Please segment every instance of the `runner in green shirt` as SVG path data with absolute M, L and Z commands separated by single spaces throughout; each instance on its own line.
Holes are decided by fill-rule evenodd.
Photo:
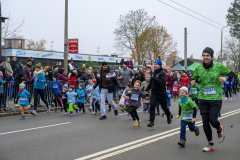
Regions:
M 214 52 L 211 48 L 207 47 L 203 50 L 202 57 L 203 55 L 203 63 L 197 66 L 194 72 L 194 74 L 192 78 L 191 86 L 195 86 L 196 84 L 196 80 L 200 79 L 201 83 L 200 88 L 199 105 L 200 109 L 200 113 L 202 117 L 204 131 L 208 140 L 209 144 L 205 147 L 203 149 L 204 152 L 209 152 L 215 150 L 215 148 L 212 139 L 212 133 L 211 126 L 217 129 L 218 137 L 218 141 L 219 143 L 223 142 L 225 138 L 224 129 L 223 124 L 222 126 L 218 120 L 218 115 L 220 111 L 222 104 L 222 83 L 223 83 L 228 79 L 226 78 L 232 79 L 234 75 L 234 73 L 222 64 L 217 62 L 213 62 L 213 56 Z M 221 75 L 227 75 L 227 77 L 221 77 Z

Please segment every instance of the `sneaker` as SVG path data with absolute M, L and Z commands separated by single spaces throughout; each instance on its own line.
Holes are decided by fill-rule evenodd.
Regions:
M 220 131 L 222 132 L 218 133 L 218 142 L 221 143 L 223 142 L 225 138 L 224 129 L 223 125 L 221 124 L 220 126 L 222 130 Z
M 199 128 L 198 126 L 195 127 L 199 129 L 195 132 L 196 137 L 197 135 L 198 137 L 200 133 Z
M 35 110 L 34 109 L 31 113 L 31 114 L 36 116 L 37 114 Z
M 124 112 L 123 108 L 120 108 L 121 111 Z
M 110 110 L 112 109 L 108 109 L 108 112 L 112 111 Z
M 72 116 L 73 114 L 73 112 L 70 112 L 69 115 Z
M 65 115 L 68 115 L 67 111 L 66 113 L 65 111 Z
M 151 122 L 146 126 L 151 127 L 155 127 L 153 122 Z
M 103 120 L 107 118 L 105 114 L 103 117 L 102 115 L 99 119 L 99 120 Z
M 114 111 L 115 116 L 119 115 L 118 114 L 118 110 L 117 109 L 115 110 Z
M 141 127 L 141 118 L 138 122 L 138 127 Z
M 58 108 L 55 108 L 55 112 L 59 111 L 58 110 Z
M 232 101 L 232 98 L 229 99 Z
M 22 120 L 23 120 L 27 117 L 23 116 L 19 119 Z
M 209 144 L 208 143 L 207 147 L 205 147 L 203 148 L 203 152 L 208 152 L 216 150 L 215 149 L 215 147 Z
M 77 108 L 76 111 L 77 114 L 79 112 L 79 108 Z
M 134 121 L 133 122 L 133 127 L 136 127 L 138 125 L 138 121 L 136 120 Z
M 51 112 L 50 111 L 50 108 L 47 108 L 47 113 Z
M 131 115 L 129 114 L 131 113 L 127 112 L 127 116 Z
M 167 123 L 170 124 L 171 124 L 171 120 L 170 116 L 168 117 L 167 118 Z
M 61 108 L 61 113 L 63 110 L 63 108 Z
M 181 139 L 179 143 L 178 141 L 178 145 L 182 146 L 180 147 L 185 147 L 185 140 L 183 139 Z
M 162 117 L 164 117 L 165 113 L 164 114 L 163 112 Z

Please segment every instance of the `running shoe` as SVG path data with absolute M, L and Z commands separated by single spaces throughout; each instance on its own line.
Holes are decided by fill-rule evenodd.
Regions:
M 218 142 L 221 143 L 223 142 L 225 138 L 224 129 L 223 125 L 221 123 L 220 128 L 221 126 L 221 131 L 222 132 L 218 133 Z
M 22 120 L 23 120 L 27 117 L 23 116 L 19 119 Z
M 208 152 L 216 150 L 215 149 L 215 147 L 209 144 L 208 143 L 207 147 L 205 147 L 203 148 L 203 152 Z
M 58 110 L 58 108 L 55 108 L 55 112 L 59 111 Z
M 178 145 L 182 146 L 180 147 L 185 147 L 185 140 L 183 139 L 181 139 L 179 143 L 178 141 Z
M 199 127 L 197 126 L 195 127 L 198 129 L 195 133 L 196 136 L 199 136 L 200 132 Z
M 124 112 L 123 108 L 121 106 L 120 110 L 123 112 Z
M 35 110 L 34 109 L 31 113 L 31 114 L 36 116 L 37 114 Z

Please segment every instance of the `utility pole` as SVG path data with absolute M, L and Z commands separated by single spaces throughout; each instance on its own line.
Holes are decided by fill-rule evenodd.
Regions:
M 65 0 L 65 24 L 64 39 L 64 65 L 65 73 L 67 73 L 68 67 L 68 0 Z
M 184 28 L 184 68 L 187 69 L 187 28 Z

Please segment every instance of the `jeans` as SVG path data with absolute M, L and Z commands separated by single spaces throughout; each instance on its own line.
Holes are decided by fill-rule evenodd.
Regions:
M 117 110 L 117 107 L 113 100 L 113 93 L 108 93 L 108 89 L 103 89 L 102 87 L 100 95 L 101 99 L 101 116 L 105 116 L 106 115 L 105 104 L 106 98 L 108 102 L 108 104 L 112 107 L 113 107 L 114 110 Z
M 190 122 L 187 122 L 183 120 L 181 120 L 181 124 L 180 135 L 180 140 L 183 139 L 186 141 L 186 127 L 188 124 L 189 129 L 191 132 L 195 132 L 199 130 L 198 129 L 195 125 L 195 121 L 194 123 Z

